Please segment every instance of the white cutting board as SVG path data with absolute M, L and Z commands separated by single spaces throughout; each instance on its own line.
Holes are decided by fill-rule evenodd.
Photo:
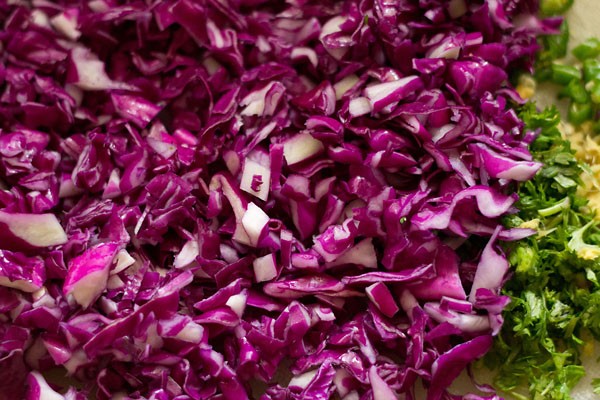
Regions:
M 580 42 L 588 37 L 593 36 L 600 37 L 600 1 L 596 0 L 575 0 L 574 4 L 567 16 L 570 25 L 571 33 L 572 43 L 576 43 Z

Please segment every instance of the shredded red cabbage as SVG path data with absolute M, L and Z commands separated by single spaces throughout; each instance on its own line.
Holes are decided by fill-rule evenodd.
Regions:
M 502 323 L 501 311 L 508 299 L 498 294 L 508 267 L 497 241 L 523 239 L 531 230 L 501 228 L 500 218 L 515 211 L 514 182 L 529 180 L 539 168 L 526 149 L 530 138 L 510 105 L 522 101 L 509 84 L 507 71 L 530 67 L 537 48 L 535 35 L 555 31 L 560 21 L 536 19 L 536 0 L 360 0 L 332 1 L 201 0 L 0 1 L 0 399 L 262 399 L 417 399 L 423 387 L 429 400 L 463 398 L 447 389 L 463 368 L 486 352 Z M 55 380 L 58 368 L 69 376 L 68 385 Z M 471 400 L 498 398 L 490 393 L 465 397 Z

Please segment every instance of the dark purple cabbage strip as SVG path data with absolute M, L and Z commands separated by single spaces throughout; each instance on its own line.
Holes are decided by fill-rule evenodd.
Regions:
M 532 233 L 525 229 L 503 230 L 500 218 L 515 212 L 515 183 L 529 180 L 539 168 L 526 148 L 531 138 L 510 106 L 521 100 L 507 80 L 507 70 L 530 69 L 537 47 L 535 35 L 556 31 L 559 20 L 537 21 L 537 1 L 400 0 L 396 1 L 135 0 L 49 1 L 0 2 L 0 394 L 13 399 L 262 399 L 418 399 L 424 389 L 428 400 L 463 398 L 448 388 L 460 371 L 484 354 L 502 323 L 501 311 L 508 299 L 498 295 L 508 267 L 498 241 L 520 239 Z M 496 398 L 489 394 L 470 394 L 467 399 Z

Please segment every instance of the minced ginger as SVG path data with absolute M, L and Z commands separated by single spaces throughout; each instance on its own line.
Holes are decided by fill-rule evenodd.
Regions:
M 588 206 L 594 210 L 600 210 L 600 136 L 594 136 L 592 133 L 592 126 L 591 122 L 587 122 L 576 128 L 570 124 L 561 121 L 559 127 L 564 137 L 569 140 L 575 153 L 576 158 L 581 162 L 587 165 L 581 176 L 583 184 L 578 190 L 578 194 L 588 199 Z M 600 213 L 596 212 L 595 219 L 600 221 Z
M 531 99 L 535 95 L 536 91 L 536 82 L 532 76 L 523 74 L 519 78 L 518 84 L 516 90 L 520 97 L 526 100 Z

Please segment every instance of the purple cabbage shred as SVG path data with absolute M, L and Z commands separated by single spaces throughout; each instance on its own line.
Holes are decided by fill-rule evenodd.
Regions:
M 536 0 L 356 0 L 336 1 L 196 0 L 66 1 L 0 1 L 0 398 L 37 400 L 128 399 L 258 399 L 431 400 L 464 398 L 449 387 L 462 370 L 488 350 L 502 323 L 501 311 L 508 299 L 499 294 L 509 266 L 498 242 L 529 236 L 529 229 L 502 229 L 501 218 L 515 212 L 514 184 L 530 179 L 540 167 L 527 151 L 529 136 L 511 106 L 521 100 L 508 81 L 507 71 L 530 69 L 537 49 L 536 35 L 555 32 L 560 20 L 538 20 Z M 465 395 L 464 399 L 495 399 L 495 394 Z

